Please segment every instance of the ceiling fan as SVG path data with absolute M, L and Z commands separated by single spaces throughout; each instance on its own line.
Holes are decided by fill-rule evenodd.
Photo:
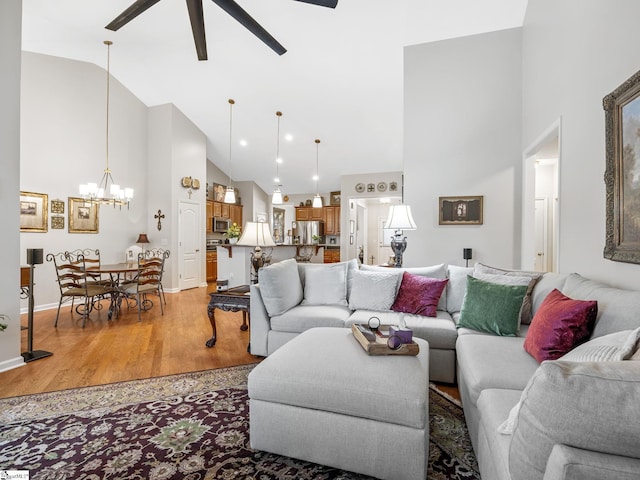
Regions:
M 257 22 L 239 5 L 233 0 L 211 0 L 230 15 L 273 50 L 279 55 L 285 54 L 286 49 Z M 207 53 L 203 11 L 202 0 L 186 0 L 188 10 L 198 58 L 200 60 L 207 60 Z M 161 0 L 137 0 L 126 9 L 104 28 L 115 32 Z M 335 8 L 339 0 L 294 0 L 301 2 L 331 8 Z

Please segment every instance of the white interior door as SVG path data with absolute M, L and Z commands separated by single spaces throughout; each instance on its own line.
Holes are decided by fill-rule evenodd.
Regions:
M 535 271 L 542 272 L 548 271 L 548 265 L 547 261 L 548 257 L 548 203 L 547 198 L 535 198 L 535 252 L 534 267 Z
M 183 290 L 198 287 L 200 283 L 202 262 L 200 247 L 202 243 L 200 229 L 200 218 L 201 211 L 200 204 L 193 202 L 181 201 L 179 205 L 179 254 L 180 258 L 179 275 L 179 289 Z

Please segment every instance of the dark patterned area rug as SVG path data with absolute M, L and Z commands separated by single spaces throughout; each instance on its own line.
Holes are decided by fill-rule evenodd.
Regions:
M 255 365 L 249 365 L 26 396 L 0 399 L 0 470 L 29 470 L 31 480 L 168 479 L 203 480 L 207 479 L 364 480 L 369 477 L 307 462 L 253 450 L 249 446 L 249 412 L 246 386 L 247 375 Z M 430 391 L 430 426 L 429 479 L 480 479 L 470 443 L 461 408 L 457 403 L 432 387 Z

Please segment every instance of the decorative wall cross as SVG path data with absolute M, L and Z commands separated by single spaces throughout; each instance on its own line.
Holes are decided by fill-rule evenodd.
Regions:
M 159 209 L 157 214 L 154 215 L 154 218 L 158 220 L 157 227 L 158 230 L 160 231 L 162 228 L 161 220 L 165 218 L 165 215 L 163 214 L 162 213 L 160 209 Z

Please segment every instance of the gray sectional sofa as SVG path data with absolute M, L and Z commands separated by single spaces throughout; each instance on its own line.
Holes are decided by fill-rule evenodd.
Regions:
M 540 363 L 523 348 L 530 324 L 548 294 L 556 289 L 572 299 L 597 301 L 598 313 L 590 339 L 581 348 L 588 353 L 585 358 L 591 360 L 589 348 L 593 345 L 598 354 L 616 352 L 620 345 L 608 342 L 611 337 L 625 338 L 640 326 L 640 292 L 617 289 L 585 278 L 577 274 L 545 274 L 535 281 L 530 292 L 531 313 L 523 318 L 515 336 L 499 336 L 457 326 L 466 294 L 467 276 L 474 274 L 474 268 L 438 265 L 408 270 L 416 274 L 449 279 L 438 304 L 437 317 L 404 314 L 408 328 L 430 343 L 430 380 L 458 384 L 469 432 L 483 478 L 491 480 L 640 479 L 640 361 L 640 354 L 636 353 L 630 361 L 576 361 L 576 355 Z M 318 305 L 305 300 L 306 292 L 312 297 L 318 293 L 316 282 L 324 282 L 319 300 L 336 295 L 325 291 L 335 286 L 322 265 L 296 265 L 296 271 L 288 265 L 289 277 L 279 275 L 277 263 L 272 277 L 264 268 L 260 275 L 261 283 L 251 288 L 251 353 L 265 357 L 306 329 L 325 326 L 348 326 L 355 322 L 366 322 L 370 316 L 378 316 L 384 324 L 393 324 L 399 321 L 397 312 L 363 308 L 351 309 L 349 301 L 355 271 L 373 267 L 359 266 L 352 261 L 333 268 L 334 279 L 343 272 L 347 301 L 339 305 Z M 374 289 L 370 300 L 375 305 L 379 296 Z M 278 297 L 274 307 L 273 294 Z

